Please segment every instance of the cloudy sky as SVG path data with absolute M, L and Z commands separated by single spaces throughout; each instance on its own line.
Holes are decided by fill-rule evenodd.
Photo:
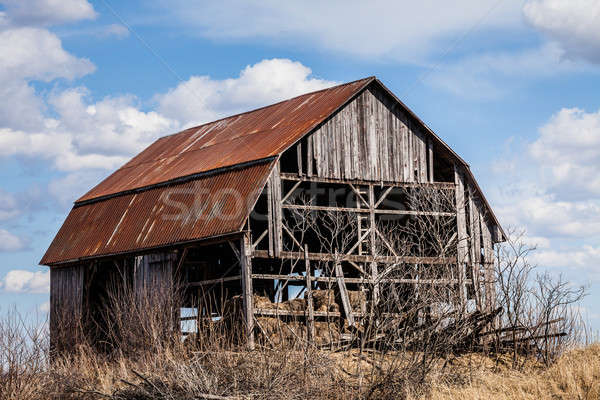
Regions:
M 177 1 L 0 0 L 0 285 L 0 307 L 5 309 L 15 304 L 26 313 L 46 313 L 49 282 L 47 268 L 36 266 L 76 198 L 158 137 L 189 126 L 335 84 L 375 74 L 470 164 L 504 226 L 526 229 L 529 242 L 539 245 L 534 262 L 579 284 L 589 285 L 591 293 L 584 304 L 593 327 L 600 329 L 600 9 L 600 0 L 511 0 L 332 1 Z

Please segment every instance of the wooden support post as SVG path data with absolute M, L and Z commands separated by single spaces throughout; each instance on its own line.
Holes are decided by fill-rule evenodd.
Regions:
M 368 199 L 369 205 L 370 235 L 370 251 L 372 256 L 375 257 L 376 255 L 376 237 L 375 214 L 375 202 L 374 189 L 372 183 L 369 186 L 369 197 Z M 371 273 L 371 278 L 374 282 L 373 289 L 373 298 L 374 304 L 377 304 L 379 300 L 380 286 L 378 280 L 378 268 L 377 264 L 374 260 L 370 265 Z
M 335 264 L 336 279 L 340 291 L 340 295 L 345 314 L 347 319 L 350 326 L 354 326 L 354 318 L 350 301 L 345 282 L 344 277 L 343 271 L 340 263 L 336 261 Z
M 280 172 L 280 167 L 279 162 L 277 162 L 270 177 L 271 183 L 272 209 L 272 218 L 270 222 L 273 224 L 273 252 L 275 257 L 279 257 L 282 250 L 282 203 L 281 182 L 279 174 Z
M 313 342 L 315 337 L 314 316 L 314 310 L 312 292 L 312 276 L 309 257 L 308 256 L 308 249 L 306 244 L 304 245 L 305 263 L 306 294 L 307 312 L 307 316 L 306 320 L 307 324 L 307 335 L 309 343 Z
M 312 136 L 308 136 L 307 139 L 307 157 L 306 161 L 307 169 L 307 176 L 310 177 L 313 175 L 313 141 Z
M 240 240 L 240 252 L 241 258 L 240 262 L 241 270 L 241 277 L 243 305 L 243 313 L 245 321 L 247 336 L 247 345 L 250 350 L 254 350 L 254 315 L 253 300 L 252 277 L 252 269 L 251 264 L 252 262 L 251 253 L 252 255 L 249 234 L 246 232 Z
M 302 151 L 302 145 L 299 141 L 296 147 L 297 157 L 298 174 L 299 176 L 303 176 L 303 170 Z
M 427 143 L 427 147 L 428 155 L 427 153 L 428 167 L 428 181 L 431 183 L 435 182 L 434 181 L 433 158 L 433 143 L 431 139 L 432 138 L 428 138 Z
M 479 207 L 475 198 L 475 191 L 472 185 L 468 185 L 469 201 L 469 212 L 470 234 L 471 238 L 470 243 L 470 260 L 472 271 L 472 277 L 475 295 L 477 310 L 484 310 L 484 305 L 480 281 L 481 275 L 480 265 L 481 261 L 481 237 L 480 216 Z
M 491 230 L 488 224 L 482 216 L 481 222 L 481 226 L 484 252 L 483 256 L 484 281 L 485 293 L 485 302 L 486 310 L 492 310 L 495 302 L 494 271 L 494 253 Z
M 459 295 L 461 308 L 466 305 L 466 275 L 465 277 L 466 266 L 468 262 L 468 239 L 466 227 L 464 176 L 457 165 L 454 165 L 455 175 L 455 185 L 456 183 L 455 195 L 457 218 L 457 263 L 459 286 Z

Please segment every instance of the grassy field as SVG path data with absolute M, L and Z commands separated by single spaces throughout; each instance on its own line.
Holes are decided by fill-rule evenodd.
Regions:
M 368 354 L 359 355 L 358 351 L 342 352 L 264 349 L 252 352 L 216 351 L 190 351 L 184 348 L 154 350 L 131 357 L 103 357 L 82 348 L 75 356 L 58 360 L 50 366 L 44 361 L 33 358 L 35 353 L 12 355 L 21 358 L 3 372 L 0 384 L 0 399 L 174 399 L 352 399 L 356 398 L 443 399 L 461 400 L 482 399 L 600 399 L 600 343 L 583 348 L 570 350 L 549 367 L 530 359 L 519 359 L 519 365 L 515 368 L 511 356 L 484 356 L 480 354 L 469 354 L 450 360 L 441 360 L 422 382 L 414 376 L 418 371 L 405 371 L 399 354 L 376 364 Z

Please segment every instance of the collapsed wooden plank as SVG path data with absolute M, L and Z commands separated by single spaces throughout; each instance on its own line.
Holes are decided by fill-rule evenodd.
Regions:
M 335 263 L 336 279 L 339 289 L 343 307 L 346 317 L 350 326 L 354 326 L 354 319 L 349 297 L 344 279 L 343 271 L 340 263 Z

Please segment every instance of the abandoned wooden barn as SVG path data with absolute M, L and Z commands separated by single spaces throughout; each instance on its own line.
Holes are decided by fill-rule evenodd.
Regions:
M 41 261 L 51 269 L 51 339 L 56 343 L 59 316 L 67 316 L 71 324 L 97 317 L 109 290 L 109 282 L 118 276 L 139 294 L 176 282 L 183 287 L 183 302 L 177 305 L 176 318 L 199 325 L 202 319 L 218 320 L 226 303 L 236 296 L 243 303 L 241 317 L 250 346 L 262 328 L 255 323 L 260 317 L 295 318 L 305 325 L 309 341 L 319 321 L 333 318 L 355 326 L 367 315 L 367 304 L 374 304 L 390 295 L 386 290 L 393 285 L 396 294 L 414 298 L 422 285 L 440 285 L 447 289 L 448 297 L 440 302 L 483 310 L 492 308 L 494 295 L 491 280 L 495 244 L 504 240 L 504 234 L 467 164 L 377 79 L 370 77 L 297 97 L 160 138 L 78 200 Z M 418 245 L 415 234 L 402 237 L 403 230 L 421 216 L 444 226 L 442 246 Z M 340 307 L 319 309 L 313 294 L 332 289 Z M 294 297 L 304 300 L 301 308 L 266 307 L 264 303 L 282 304 Z M 180 309 L 192 310 L 190 315 L 180 316 Z M 356 292 L 360 305 L 353 305 Z

